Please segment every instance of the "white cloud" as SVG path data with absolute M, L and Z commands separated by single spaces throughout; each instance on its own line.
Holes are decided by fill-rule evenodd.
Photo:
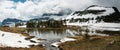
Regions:
M 10 17 L 8 18 L 18 17 L 19 15 L 19 14 L 14 8 L 15 5 L 14 2 L 8 1 L 0 1 L 0 17 L 1 21 L 4 19 Z
M 27 20 L 31 18 L 35 18 L 31 16 L 40 16 L 45 13 L 52 13 L 52 14 L 56 13 L 56 14 L 67 9 L 70 9 L 74 11 L 78 10 L 82 10 L 87 7 L 91 5 L 98 4 L 102 4 L 100 3 L 96 0 L 28 0 L 24 3 L 19 2 L 17 3 L 16 3 L 12 1 L 6 0 L 2 1 L 2 0 L 0 2 L 0 17 L 1 21 L 6 18 L 16 18 L 26 20 Z

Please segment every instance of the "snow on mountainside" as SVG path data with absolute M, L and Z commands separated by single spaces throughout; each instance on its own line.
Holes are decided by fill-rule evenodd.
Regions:
M 66 25 L 70 25 L 81 26 L 97 27 L 95 28 L 100 27 L 106 28 L 105 29 L 109 27 L 109 30 L 112 30 L 114 28 L 118 28 L 116 29 L 117 31 L 120 30 L 120 13 L 116 7 L 105 7 L 94 5 L 93 5 L 87 8 L 83 11 L 76 11 L 70 15 L 65 19 L 66 21 Z M 108 26 L 109 23 L 110 26 Z
M 111 7 L 112 8 L 108 7 L 101 7 L 95 6 L 91 6 L 89 7 L 83 11 L 77 11 L 65 19 L 69 19 L 74 18 L 74 19 L 79 18 L 93 18 L 94 17 L 95 18 L 99 16 L 106 16 L 111 14 L 115 12 L 115 10 Z

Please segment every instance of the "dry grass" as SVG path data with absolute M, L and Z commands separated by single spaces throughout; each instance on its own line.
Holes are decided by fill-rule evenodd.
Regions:
M 22 28 L 16 28 L 18 27 L 13 28 L 5 27 L 0 27 L 0 30 L 8 32 L 20 33 L 22 33 L 26 30 Z
M 30 48 L 16 48 L 4 47 L 6 48 L 0 47 L 0 50 L 45 50 L 45 48 L 41 46 L 34 46 Z
M 4 27 L 0 27 L 0 30 L 3 31 L 8 32 L 17 33 L 25 36 L 29 36 L 29 34 L 25 33 L 25 29 L 23 28 L 19 28 L 15 27 L 15 28 Z
M 77 39 L 77 41 L 71 42 L 66 42 L 61 44 L 59 48 L 62 50 L 120 50 L 120 36 L 112 36 L 108 37 L 96 36 L 90 37 L 90 39 L 89 40 L 85 40 L 84 38 L 80 36 L 81 37 L 73 37 Z M 115 42 L 112 42 L 113 41 Z

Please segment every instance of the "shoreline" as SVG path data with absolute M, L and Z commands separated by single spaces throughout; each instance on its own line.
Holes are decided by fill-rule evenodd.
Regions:
M 78 36 L 74 37 L 69 37 L 72 38 L 77 39 L 75 41 L 71 41 L 65 42 L 60 44 L 59 47 L 61 50 L 78 50 L 76 49 L 85 50 L 95 50 L 97 49 L 102 50 L 115 48 L 113 49 L 118 50 L 120 49 L 120 44 L 119 46 L 120 42 L 120 36 L 90 36 L 90 38 L 88 39 L 86 39 L 82 36 Z M 108 47 L 111 46 L 111 48 Z
M 21 28 L 13 27 L 15 28 L 4 27 L 0 27 L 1 32 L 2 31 L 14 33 L 20 34 L 24 36 L 28 36 L 29 38 L 30 35 L 26 33 L 25 32 L 25 28 Z
M 28 29 L 53 29 L 51 30 L 58 29 L 78 29 L 82 27 L 78 26 L 64 26 L 66 27 L 58 28 L 48 28 L 50 27 L 46 28 L 48 27 L 42 28 L 25 28 Z
M 114 41 L 120 44 L 119 40 L 120 42 L 120 36 L 119 35 L 107 36 L 100 36 L 94 35 L 96 36 L 92 35 L 94 36 L 90 36 L 90 40 L 85 41 L 84 36 L 80 36 L 70 37 L 65 37 L 68 38 L 72 38 L 77 40 L 73 41 L 67 41 L 60 43 L 61 44 L 57 43 L 56 44 L 54 43 L 50 45 L 54 45 L 59 44 L 59 45 L 58 48 L 62 50 L 70 50 L 78 48 L 76 49 L 82 49 L 86 50 L 90 48 L 90 49 L 94 49 L 95 46 L 97 46 L 97 48 L 104 50 L 103 48 L 104 48 L 108 45 L 109 47 L 109 43 L 113 41 L 115 38 L 116 40 Z M 20 34 L 24 36 L 30 37 L 29 34 L 28 36 L 26 32 L 25 34 L 25 30 L 28 29 L 33 29 L 35 28 L 7 28 L 7 32 L 8 30 L 9 29 L 9 31 L 13 32 L 14 32 L 14 31 L 19 33 L 17 34 Z M 67 28 L 38 28 L 38 30 L 43 30 L 41 29 L 46 30 L 60 30 L 69 29 Z M 119 46 L 115 43 L 112 45 L 117 46 L 115 47 L 120 47 L 120 46 Z M 12 50 L 16 49 L 20 50 L 18 49 L 23 49 L 23 48 L 15 48 Z M 4 29 L 2 29 L 3 31 L 5 29 L 5 31 L 6 31 L 6 27 L 3 27 Z M 46 48 L 42 46 L 40 47 L 44 49 L 43 50 Z M 7 47 L 6 48 L 8 48 L 12 49 L 13 48 Z M 87 44 L 90 44 L 90 46 L 88 45 L 87 47 Z M 1 48 L 0 49 L 1 49 L 5 48 L 4 47 L 3 47 Z M 73 29 L 78 29 L 79 28 L 75 28 Z M 2 28 L 1 26 L 0 29 L 1 31 L 1 27 Z M 101 45 L 103 47 L 100 47 Z M 24 48 L 24 50 L 25 49 L 27 48 Z M 72 29 L 74 28 L 70 28 Z M 99 44 L 100 46 L 98 46 Z
M 39 50 L 40 49 L 40 50 L 45 50 L 45 47 L 42 44 L 39 44 L 40 41 L 42 40 L 39 40 L 36 38 L 32 36 L 29 36 L 30 35 L 24 32 L 25 29 L 21 29 L 21 28 L 7 28 L 7 27 L 0 27 L 0 29 L 1 31 L 0 32 L 1 32 L 1 36 L 0 37 L 1 37 L 1 42 L 0 43 L 1 43 L 1 47 L 0 48 L 1 50 Z M 29 46 L 29 48 L 25 48 Z M 4 41 L 3 43 L 2 41 Z M 6 44 L 5 46 L 4 44 Z M 16 43 L 16 44 L 13 43 Z M 24 45 L 25 42 L 25 45 Z M 19 38 L 17 39 L 17 38 Z M 9 42 L 11 42 L 9 43 Z M 11 45 L 13 45 L 11 46 Z M 16 45 L 18 45 L 16 46 Z M 19 46 L 17 47 L 17 46 Z M 26 46 L 24 47 L 24 46 Z M 14 39 L 14 40 L 13 40 Z M 12 42 L 13 41 L 13 42 Z M 15 45 L 15 46 L 14 46 Z M 3 46 L 3 47 L 2 47 Z

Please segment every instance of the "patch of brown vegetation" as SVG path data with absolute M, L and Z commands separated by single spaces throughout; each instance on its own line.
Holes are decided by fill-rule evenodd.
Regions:
M 82 36 L 77 36 L 75 37 L 67 37 L 69 38 L 73 38 L 77 40 L 77 41 L 81 41 L 85 38 Z
M 4 48 L 5 47 L 0 47 L 0 50 L 45 50 L 45 48 L 41 46 L 34 46 L 30 48 L 14 48 L 6 47 Z
M 25 39 L 25 40 L 29 40 L 35 37 L 36 36 L 30 36 L 26 38 Z
M 8 32 L 18 33 L 22 33 L 26 30 L 22 28 L 16 28 L 18 27 L 13 28 L 5 27 L 0 27 L 0 30 Z
M 106 36 L 108 37 L 104 36 L 91 36 L 89 40 L 85 40 L 84 38 L 80 36 L 81 37 L 73 37 L 77 39 L 76 41 L 72 42 L 67 42 L 60 44 L 59 48 L 62 50 L 120 50 L 120 36 Z M 81 39 L 82 39 L 82 40 L 81 41 Z M 113 44 L 110 44 L 111 43 Z
M 0 30 L 3 31 L 8 32 L 17 33 L 25 36 L 29 36 L 29 34 L 25 33 L 25 29 L 23 28 L 19 28 L 15 27 L 15 28 L 4 27 L 0 27 Z

